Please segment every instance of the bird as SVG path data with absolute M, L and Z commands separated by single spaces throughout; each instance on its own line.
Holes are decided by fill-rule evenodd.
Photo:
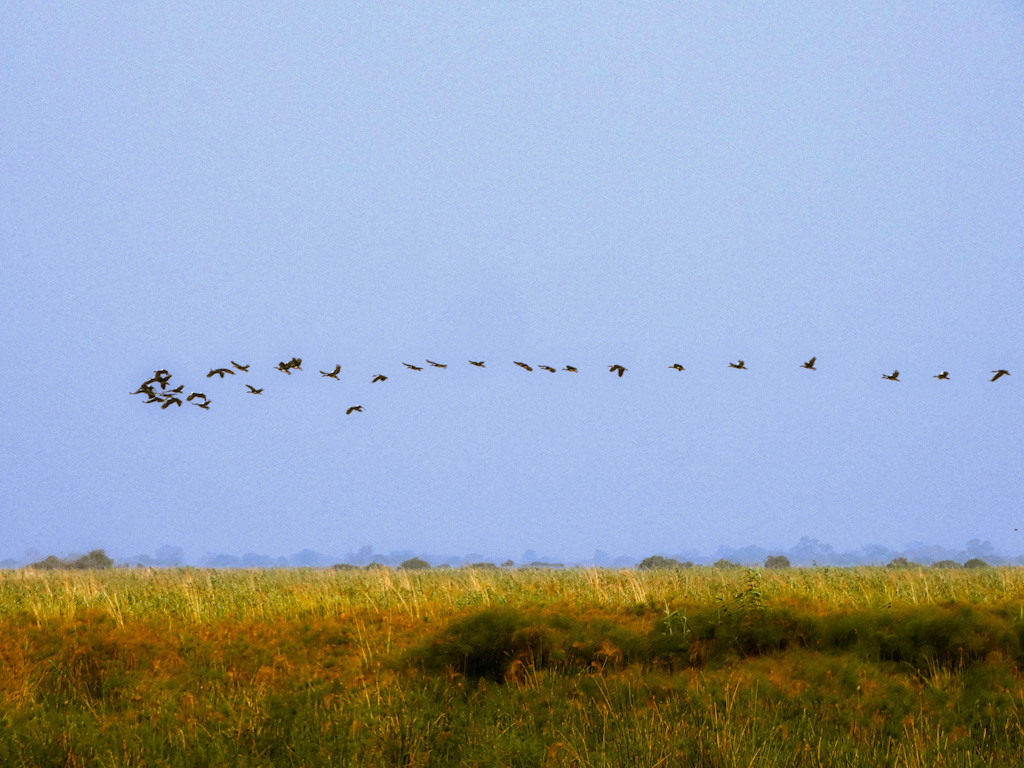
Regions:
M 162 409 L 166 409 L 168 407 L 172 404 L 175 404 L 180 407 L 182 405 L 182 401 L 178 398 L 172 396 L 163 402 Z
M 276 369 L 286 373 L 286 374 L 291 375 L 290 366 L 283 362 L 279 362 L 278 366 L 276 366 Z
M 246 384 L 249 390 L 248 394 L 249 393 L 258 395 L 263 393 L 264 389 L 255 389 L 252 385 Z
M 152 397 L 156 394 L 153 388 L 147 384 L 141 384 L 139 389 L 131 393 L 131 395 L 140 394 L 144 394 Z
M 302 359 L 300 358 L 293 357 L 287 365 L 289 368 L 293 368 L 297 370 L 301 370 Z
M 475 366 L 480 367 L 485 367 L 485 362 L 483 361 L 471 361 L 470 359 L 469 363 Z
M 806 369 L 813 370 L 817 370 L 814 366 L 815 360 L 816 362 L 816 357 L 812 357 L 810 360 L 802 364 L 801 367 Z
M 883 375 L 882 378 L 885 379 L 899 382 L 898 375 L 899 377 L 899 371 L 895 369 L 893 375 Z
M 363 412 L 363 407 L 360 405 L 349 407 L 346 411 L 346 415 L 350 415 L 354 411 Z
M 242 365 L 232 360 L 231 364 L 238 369 L 245 372 L 248 372 L 250 365 Z
M 576 367 L 567 365 L 563 370 L 569 372 L 578 373 L 578 369 Z
M 533 371 L 533 368 L 527 364 L 522 362 L 514 361 L 514 364 L 528 371 Z
M 618 376 L 621 378 L 628 369 L 627 369 L 620 365 L 617 364 L 609 366 L 609 370 L 612 372 L 618 372 Z
M 948 371 L 943 371 L 939 374 L 932 377 L 935 378 L 942 380 L 947 380 L 949 379 L 949 375 Z
M 323 377 L 328 377 L 333 378 L 340 381 L 338 375 L 341 369 L 340 364 L 336 364 L 335 369 L 331 372 L 319 371 Z
M 550 372 L 556 372 L 556 369 L 552 367 L 544 365 L 539 366 L 539 368 L 549 371 Z
M 148 400 L 144 401 L 146 403 L 150 403 L 163 402 L 163 399 L 154 393 L 151 393 Z
M 207 379 L 215 375 L 219 375 L 222 380 L 226 374 L 235 375 L 235 371 L 225 368 L 221 368 L 219 369 L 212 369 L 207 375 Z
M 425 361 L 430 364 L 432 367 L 445 368 L 447 367 L 447 364 L 442 364 L 438 363 L 428 360 Z
M 208 400 L 207 396 L 203 393 L 193 392 L 187 396 L 186 400 L 189 402 L 198 397 L 204 398 L 204 401 Z
M 422 367 L 418 367 L 414 365 L 408 364 L 403 362 L 403 365 L 412 370 L 418 371 L 422 371 L 423 369 Z
M 729 367 L 737 369 L 748 370 L 745 366 L 745 362 L 739 359 L 737 363 L 729 363 Z
M 990 381 L 994 381 L 1004 375 L 1011 375 L 1008 371 L 1004 369 L 996 370 L 992 371 L 995 375 Z
M 183 389 L 184 385 L 179 385 L 178 387 L 167 391 L 167 395 L 168 394 L 176 393 L 179 394 L 183 393 Z
M 681 366 L 683 365 L 677 363 L 670 366 L 669 367 L 670 369 L 674 369 L 678 371 L 682 371 L 685 370 L 684 366 Z
M 374 383 L 386 381 L 388 377 L 384 375 L 378 374 L 373 378 L 371 383 Z
M 201 403 L 195 403 L 193 404 L 203 409 L 208 410 L 212 401 L 207 400 Z

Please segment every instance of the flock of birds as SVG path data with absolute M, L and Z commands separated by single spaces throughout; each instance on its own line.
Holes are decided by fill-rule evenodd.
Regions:
M 166 368 L 154 371 L 153 376 L 142 383 L 131 395 L 146 395 L 145 403 L 159 404 L 162 410 L 173 406 L 180 407 L 186 402 L 208 411 L 212 402 L 204 392 L 194 392 L 184 395 L 184 384 L 171 389 L 170 382 L 172 375 Z M 231 367 L 211 368 L 206 378 L 217 376 L 222 380 L 229 375 L 234 376 L 239 372 L 248 373 L 251 364 L 243 365 L 231 360 Z M 302 358 L 293 357 L 288 361 L 279 363 L 274 369 L 289 375 L 294 371 L 302 371 Z M 332 371 L 319 371 L 322 377 L 340 380 L 341 365 L 337 363 Z M 621 378 L 628 369 L 618 364 L 608 365 L 608 370 Z M 1006 369 L 992 370 L 991 383 L 1010 374 Z M 814 371 L 817 357 L 812 357 L 798 367 Z M 730 362 L 727 367 L 740 370 L 748 370 L 743 359 L 734 363 Z M 890 374 L 882 374 L 882 379 L 899 382 L 899 369 Z M 246 383 L 248 394 L 261 395 L 265 390 Z M 347 407 L 346 415 L 365 410 L 361 404 Z M 513 360 L 515 365 L 529 372 L 535 370 L 530 364 Z M 390 377 L 377 373 L 372 379 L 371 383 L 385 382 Z M 442 369 L 447 368 L 447 364 L 426 360 L 429 366 Z M 950 375 L 947 370 L 932 377 L 941 380 L 950 380 Z M 405 367 L 413 371 L 423 371 L 424 367 L 402 362 Z M 547 365 L 537 365 L 540 370 L 556 373 L 558 369 Z M 687 370 L 683 365 L 676 363 L 667 367 L 680 372 Z M 485 361 L 468 360 L 469 364 L 481 368 L 485 367 Z M 578 369 L 570 364 L 560 370 L 578 374 Z

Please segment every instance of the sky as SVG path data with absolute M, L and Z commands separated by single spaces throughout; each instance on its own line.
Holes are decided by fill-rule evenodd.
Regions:
M 101 549 L 123 556 L 175 545 L 190 554 L 390 551 L 518 557 L 526 550 L 566 559 L 792 545 L 805 535 L 842 549 L 919 542 L 957 548 L 977 538 L 1012 556 L 1024 553 L 1024 141 L 1024 11 L 1019 3 L 856 3 L 80 3 L 10 5 L 0 29 L 0 558 Z M 212 405 L 161 408 L 129 394 L 159 368 Z M 233 361 L 252 367 L 220 379 L 206 374 Z M 273 368 L 295 356 L 304 364 L 289 375 Z

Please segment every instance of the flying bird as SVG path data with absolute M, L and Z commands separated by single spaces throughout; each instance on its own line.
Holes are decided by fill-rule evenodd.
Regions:
M 948 371 L 943 371 L 939 374 L 932 377 L 935 378 L 942 380 L 947 380 L 949 379 L 949 375 Z
M 422 371 L 423 369 L 422 367 L 418 367 L 414 365 L 408 364 L 403 362 L 403 365 L 412 370 L 418 371 Z
M 203 393 L 193 392 L 187 396 L 186 400 L 189 402 L 198 397 L 202 397 L 204 401 L 208 400 L 207 396 Z
M 142 384 L 139 389 L 131 393 L 131 395 L 140 394 L 144 394 L 153 397 L 155 393 L 154 389 L 148 384 Z
M 1006 369 L 1001 369 L 996 371 L 992 371 L 995 375 L 990 381 L 994 381 L 1004 375 L 1011 375 Z
M 179 394 L 183 393 L 183 389 L 184 385 L 180 385 L 174 389 L 168 390 L 166 394 L 175 394 L 173 393 Z
M 201 403 L 198 402 L 193 404 L 205 410 L 208 410 L 212 401 L 207 400 Z
M 152 403 L 163 402 L 163 399 L 154 393 L 151 393 L 145 403 Z
M 556 372 L 556 369 L 552 367 L 544 365 L 542 365 L 538 367 L 549 372 Z
M 215 375 L 219 375 L 222 380 L 226 374 L 230 374 L 231 375 L 235 375 L 235 371 L 225 368 L 218 369 L 212 369 L 207 375 L 207 379 Z
M 621 378 L 628 369 L 627 369 L 620 365 L 610 365 L 608 369 L 612 372 L 618 372 L 618 376 Z
M 171 405 L 171 404 L 175 404 L 180 407 L 182 405 L 182 401 L 178 398 L 172 396 L 163 402 L 161 409 L 165 409 Z
M 319 371 L 323 377 L 328 377 L 333 378 L 340 381 L 338 375 L 341 369 L 340 364 L 336 364 L 335 369 L 331 372 Z
M 447 364 L 442 364 L 438 363 L 428 360 L 425 361 L 433 367 L 443 368 L 447 368 Z
M 297 370 L 301 370 L 302 359 L 300 358 L 293 357 L 287 365 L 289 368 L 293 368 Z
M 242 371 L 247 372 L 251 364 L 249 365 L 242 365 L 232 360 L 231 363 L 234 367 Z
M 386 381 L 388 377 L 387 376 L 378 374 L 373 378 L 371 383 L 374 383 Z
M 469 363 L 475 366 L 480 367 L 485 367 L 485 362 L 483 361 L 471 361 L 470 359 Z
M 813 370 L 817 370 L 814 366 L 815 360 L 816 362 L 816 357 L 812 357 L 810 360 L 802 364 L 801 367 L 806 369 Z
M 286 373 L 286 374 L 291 375 L 290 366 L 283 362 L 279 362 L 278 366 L 276 366 L 276 369 Z
M 248 393 L 257 395 L 262 394 L 264 390 L 263 388 L 259 389 L 254 388 L 252 385 L 246 384 L 249 390 Z
M 533 368 L 527 364 L 522 362 L 514 361 L 514 364 L 528 371 L 533 371 Z
M 350 407 L 346 410 L 346 415 L 348 415 L 355 411 L 363 412 L 363 408 L 360 404 L 356 406 Z
M 678 371 L 682 371 L 685 370 L 684 366 L 681 366 L 683 365 L 677 363 L 670 366 L 669 367 L 670 369 L 674 369 Z
M 745 366 L 745 362 L 739 359 L 737 363 L 729 363 L 729 367 L 737 369 L 748 370 Z
M 896 369 L 892 375 L 883 375 L 882 378 L 885 379 L 895 381 L 899 381 L 898 377 L 900 372 Z
M 567 365 L 563 370 L 569 372 L 578 373 L 578 369 L 576 367 Z

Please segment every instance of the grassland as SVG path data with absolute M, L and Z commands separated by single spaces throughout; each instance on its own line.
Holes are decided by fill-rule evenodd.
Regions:
M 1024 569 L 793 569 L 774 571 L 697 568 L 677 571 L 538 570 L 362 571 L 295 570 L 223 571 L 189 569 L 74 572 L 0 571 L 0 766 L 449 766 L 1017 766 L 1024 754 Z

